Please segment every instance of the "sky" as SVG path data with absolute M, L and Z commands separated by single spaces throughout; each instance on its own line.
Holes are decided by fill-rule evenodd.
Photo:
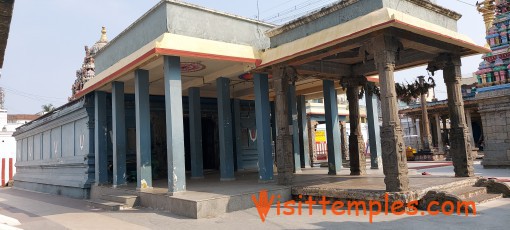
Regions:
M 75 80 L 75 73 L 83 62 L 85 45 L 92 46 L 100 37 L 101 26 L 106 26 L 110 40 L 122 31 L 156 4 L 160 0 L 89 0 L 85 1 L 71 0 L 52 0 L 38 1 L 16 0 L 4 65 L 1 71 L 0 85 L 5 91 L 5 106 L 9 113 L 14 114 L 24 113 L 33 114 L 42 111 L 41 106 L 50 103 L 57 107 L 66 103 L 68 98 L 71 94 L 71 87 Z M 300 8 L 304 11 L 313 9 L 321 5 L 335 1 L 333 0 L 259 0 L 258 5 L 256 0 L 186 0 L 188 2 L 217 10 L 251 18 L 268 19 L 280 24 L 280 19 L 288 19 L 301 15 L 289 9 Z M 475 4 L 476 0 L 437 0 L 438 4 L 464 15 L 458 22 L 458 32 L 467 35 L 479 45 L 483 45 L 485 33 L 482 17 L 476 10 Z M 413 81 L 418 75 L 427 75 L 426 66 L 398 72 L 395 77 L 397 82 Z M 469 75 L 476 70 L 481 60 L 479 56 L 463 58 L 462 75 Z M 446 88 L 442 79 L 442 73 L 438 71 L 436 79 L 437 86 L 436 93 L 439 99 L 446 99 Z M 275 18 L 279 12 L 284 15 Z

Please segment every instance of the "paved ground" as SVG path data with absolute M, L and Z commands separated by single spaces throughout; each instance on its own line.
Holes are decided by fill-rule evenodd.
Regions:
M 306 210 L 302 216 L 277 216 L 275 208 L 270 209 L 266 222 L 262 223 L 255 207 L 248 210 L 227 214 L 217 218 L 196 220 L 188 219 L 168 214 L 145 209 L 129 211 L 113 212 L 106 212 L 89 208 L 85 201 L 49 195 L 10 189 L 0 189 L 0 229 L 131 229 L 238 229 L 336 229 L 340 228 L 353 229 L 507 229 L 510 224 L 510 199 L 502 199 L 477 206 L 477 216 L 432 216 L 428 215 L 420 216 L 406 216 L 382 215 L 374 217 L 374 223 L 370 224 L 367 216 L 334 216 L 329 212 L 324 216 L 319 206 L 315 207 L 313 216 L 308 216 Z M 510 169 L 502 169 L 486 170 L 477 166 L 477 173 L 487 177 L 510 178 Z M 453 175 L 451 166 L 419 170 L 419 172 L 426 171 L 434 175 Z M 423 163 L 410 163 L 410 167 L 416 166 Z

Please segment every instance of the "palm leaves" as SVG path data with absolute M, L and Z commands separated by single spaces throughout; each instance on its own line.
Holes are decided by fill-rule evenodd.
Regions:
M 408 104 L 415 100 L 423 94 L 427 94 L 431 88 L 437 87 L 435 81 L 432 77 L 429 77 L 422 85 L 418 79 L 411 83 L 405 82 L 407 83 L 395 83 L 395 88 L 398 99 Z M 380 100 L 380 88 L 374 85 L 373 88 L 367 88 L 360 92 L 360 99 L 362 99 L 365 90 L 373 92 Z
M 422 85 L 418 79 L 411 83 L 402 84 L 400 83 L 395 83 L 395 87 L 397 96 L 398 99 L 408 104 L 415 100 L 417 98 L 421 96 L 421 94 L 425 94 L 429 92 L 430 89 L 435 87 L 436 85 L 435 80 L 431 77 L 429 77 L 427 81 L 424 81 Z M 419 76 L 422 77 L 424 76 Z

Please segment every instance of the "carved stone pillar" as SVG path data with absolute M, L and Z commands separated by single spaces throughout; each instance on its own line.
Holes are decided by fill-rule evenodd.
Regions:
M 417 134 L 417 137 L 421 137 L 422 136 L 421 132 L 422 128 L 420 126 L 420 122 L 422 121 L 417 121 L 417 118 L 415 117 L 413 117 L 413 122 L 415 133 L 416 136 Z M 421 138 L 416 138 L 417 144 L 417 146 L 416 146 L 418 150 L 423 149 L 422 142 L 421 143 Z
M 351 175 L 366 175 L 366 165 L 365 146 L 363 136 L 362 136 L 360 123 L 359 100 L 360 87 L 365 84 L 365 77 L 351 77 L 349 78 L 344 78 L 342 82 L 343 86 L 347 88 L 347 99 L 349 103 L 349 116 L 350 126 L 349 145 L 349 149 L 350 167 Z
M 308 129 L 310 141 L 309 140 L 309 145 L 311 164 L 313 168 L 315 162 L 316 164 L 317 162 L 316 145 L 316 141 L 315 137 L 316 133 L 316 128 L 318 124 L 318 122 L 316 121 L 312 121 L 310 117 L 308 115 Z
M 428 116 L 427 105 L 426 94 L 422 92 L 421 97 L 422 118 L 422 124 L 423 136 L 421 136 L 422 146 L 424 151 L 431 151 L 432 149 L 432 140 L 430 126 L 430 121 Z M 422 86 L 424 82 L 425 82 L 425 80 L 423 76 L 419 76 L 419 81 Z
M 450 152 L 454 167 L 456 177 L 473 177 L 474 175 L 472 148 L 471 144 L 469 142 L 467 126 L 465 117 L 464 104 L 461 91 L 461 61 L 459 56 L 450 54 L 442 54 L 435 60 L 429 64 L 428 70 L 432 72 L 441 69 L 443 69 L 444 80 L 446 84 L 448 97 L 448 106 L 451 124 L 450 135 Z
M 345 163 L 347 161 L 347 157 L 349 152 L 347 145 L 347 136 L 346 127 L 346 123 L 345 121 L 341 121 L 340 124 L 341 142 L 341 151 L 342 159 Z
M 471 112 L 472 111 L 468 110 L 466 112 L 465 110 L 466 121 L 468 132 L 468 141 L 470 142 L 472 149 L 475 149 L 475 145 L 476 146 L 474 141 L 473 130 L 472 125 Z
M 294 167 L 292 137 L 289 131 L 289 125 L 287 99 L 287 92 L 289 89 L 289 75 L 285 66 L 281 65 L 272 66 L 274 83 L 274 88 L 276 96 L 275 101 L 277 135 L 276 140 L 276 149 L 277 169 L 278 175 L 277 180 L 279 185 L 288 185 L 292 184 Z
M 437 133 L 437 137 L 438 149 L 439 153 L 444 153 L 444 147 L 442 135 L 441 128 L 441 123 L 439 114 L 434 114 L 435 120 L 436 129 Z
M 409 191 L 409 184 L 407 162 L 404 142 L 398 114 L 398 109 L 395 86 L 394 75 L 395 61 L 397 57 L 400 44 L 395 38 L 387 35 L 382 35 L 373 39 L 372 43 L 374 47 L 375 56 L 375 61 L 379 76 L 381 88 L 381 105 L 383 122 L 381 132 L 381 143 L 382 149 L 383 169 L 385 176 L 386 191 L 391 192 Z

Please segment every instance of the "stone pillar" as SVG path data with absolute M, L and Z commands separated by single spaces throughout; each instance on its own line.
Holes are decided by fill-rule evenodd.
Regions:
M 296 88 L 294 81 L 289 87 L 288 96 L 287 101 L 288 99 L 289 113 L 289 121 L 291 125 L 291 129 L 290 131 L 292 134 L 293 146 L 294 172 L 297 173 L 301 172 L 301 162 L 300 153 L 299 132 L 298 111 L 297 111 Z
M 203 167 L 203 157 L 202 134 L 202 121 L 200 92 L 200 88 L 193 87 L 188 89 L 189 107 L 189 120 L 190 142 L 190 148 L 191 170 L 191 179 L 200 179 L 204 178 Z
M 168 176 L 168 193 L 171 195 L 177 193 L 186 191 L 185 157 L 184 136 L 183 114 L 182 97 L 182 87 L 181 72 L 180 57 L 170 56 L 164 56 L 164 77 L 165 97 L 167 152 Z M 200 130 L 201 125 L 196 127 Z M 197 158 L 198 162 L 201 159 Z
M 437 136 L 438 147 L 439 153 L 444 153 L 444 145 L 442 137 L 441 126 L 440 118 L 439 114 L 434 114 L 436 126 Z
M 113 148 L 113 187 L 121 186 L 126 184 L 126 134 L 125 111 L 124 88 L 124 82 L 112 82 L 112 114 Z
M 450 135 L 450 153 L 452 157 L 456 177 L 470 177 L 474 176 L 472 147 L 469 141 L 464 109 L 464 104 L 461 91 L 461 61 L 459 56 L 450 54 L 443 54 L 430 63 L 428 69 L 432 72 L 441 69 L 443 69 L 444 80 L 446 84 L 448 97 L 448 106 L 451 124 Z
M 426 93 L 421 92 L 421 102 L 422 120 L 422 124 L 423 136 L 421 136 L 422 144 L 424 152 L 425 151 L 431 151 L 432 149 L 432 140 L 430 127 L 430 123 L 428 115 L 427 106 Z M 422 86 L 425 81 L 424 76 L 420 76 L 419 78 L 420 86 L 421 84 Z
M 135 107 L 136 129 L 136 143 L 137 165 L 137 190 L 143 190 L 152 188 L 152 176 L 151 153 L 151 139 L 150 116 L 149 84 L 149 71 L 140 69 L 135 70 Z
M 330 80 L 323 80 L 324 105 L 325 109 L 326 131 L 328 154 L 328 175 L 336 175 L 341 172 L 342 165 L 342 161 L 340 149 L 340 134 L 339 125 L 338 110 L 337 93 L 334 86 L 334 82 Z
M 235 180 L 234 173 L 233 145 L 232 122 L 231 104 L 230 95 L 230 79 L 221 77 L 217 79 L 218 116 L 219 128 L 220 161 L 220 173 L 221 181 L 230 181 Z
M 311 161 L 312 168 L 317 161 L 316 146 L 316 141 L 315 137 L 316 133 L 316 127 L 318 124 L 318 122 L 316 121 L 312 121 L 311 118 L 308 118 L 309 135 L 310 139 L 309 145 Z
M 237 167 L 237 171 L 244 170 L 243 159 L 242 141 L 241 130 L 242 132 L 241 125 L 241 104 L 240 106 L 241 101 L 238 99 L 233 99 L 233 112 L 234 122 L 235 144 L 235 151 Z
M 99 91 L 95 91 L 95 129 L 95 185 L 103 185 L 108 183 L 108 166 L 107 141 L 107 137 L 108 129 L 107 131 L 106 112 L 107 111 L 106 104 L 106 93 Z
M 447 118 L 446 116 L 442 118 L 443 128 L 444 134 L 443 139 L 444 137 L 445 141 L 449 141 L 449 137 L 448 132 L 449 134 L 447 126 Z
M 271 139 L 271 127 L 270 108 L 269 99 L 268 76 L 267 74 L 255 74 L 254 78 L 255 90 L 255 109 L 256 115 L 257 137 L 258 164 L 259 168 L 259 180 L 264 181 L 269 181 L 273 180 L 273 165 Z
M 351 175 L 366 175 L 366 165 L 365 146 L 360 124 L 361 120 L 359 109 L 359 101 L 360 85 L 364 85 L 365 79 L 364 77 L 352 77 L 348 78 L 344 78 L 343 84 L 347 87 L 347 97 L 349 104 L 349 118 L 350 124 L 349 147 L 350 167 Z
M 370 82 L 368 82 L 366 87 L 365 94 L 367 112 L 368 128 L 370 150 L 371 160 L 371 169 L 378 169 L 382 167 L 380 130 L 379 121 L 379 113 L 377 104 L 378 100 L 377 95 L 374 94 L 375 84 Z
M 468 130 L 468 141 L 470 142 L 472 149 L 474 149 L 476 145 L 475 144 L 473 133 L 472 125 L 471 112 L 472 111 L 468 110 L 465 112 L 466 116 L 466 122 Z
M 398 53 L 399 41 L 388 35 L 382 35 L 372 40 L 375 54 L 374 56 L 380 79 L 381 91 L 381 103 L 383 123 L 381 133 L 381 140 L 383 165 L 383 169 L 385 176 L 386 191 L 392 192 L 409 191 L 409 184 L 407 162 L 404 142 L 398 114 L 398 107 L 395 88 L 394 71 L 395 63 Z
M 289 87 L 289 69 L 281 65 L 276 65 L 272 67 L 275 95 L 276 93 L 275 102 L 276 124 L 277 129 L 276 146 L 276 153 L 278 177 L 277 178 L 279 185 L 291 185 L 293 181 L 293 174 L 294 168 L 292 144 L 292 138 L 289 132 L 288 107 L 287 95 Z
M 421 120 L 417 121 L 417 120 L 418 119 L 413 117 L 413 124 L 416 126 L 414 127 L 416 132 L 415 132 L 418 137 L 419 137 L 417 142 L 418 146 L 417 145 L 418 149 L 419 150 L 423 149 L 423 147 L 421 139 L 422 135 Z
M 272 142 L 273 148 L 272 146 L 273 153 L 273 157 L 275 157 L 274 153 L 276 153 L 276 140 L 277 134 L 276 121 L 276 117 L 275 102 L 273 101 L 270 102 L 271 116 L 271 126 Z M 273 159 L 273 164 L 277 165 L 276 164 L 276 159 Z
M 301 95 L 299 96 L 298 97 L 298 110 L 299 132 L 300 149 L 301 167 L 304 168 L 310 168 L 311 166 L 310 162 L 309 147 L 308 123 L 306 108 L 306 103 L 305 96 Z
M 346 129 L 346 122 L 344 121 L 340 121 L 340 133 L 341 145 L 340 149 L 342 158 L 342 161 L 346 161 L 348 160 L 347 156 L 349 155 L 349 150 L 347 146 L 348 141 Z

